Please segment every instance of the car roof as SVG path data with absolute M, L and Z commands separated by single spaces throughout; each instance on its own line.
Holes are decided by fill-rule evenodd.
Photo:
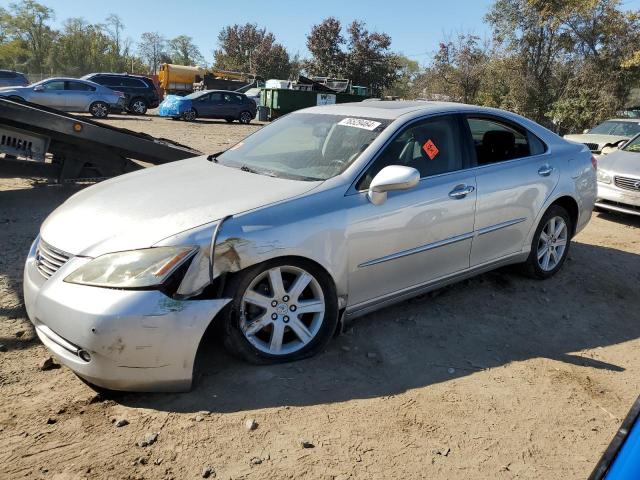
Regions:
M 102 75 L 119 76 L 124 77 L 143 78 L 148 79 L 150 78 L 144 75 L 132 74 L 124 73 L 102 72 L 94 72 L 96 73 L 91 73 L 84 76 L 83 78 L 86 77 L 90 77 L 98 75 Z
M 37 82 L 38 83 L 46 81 L 75 81 L 92 85 L 92 86 L 104 88 L 100 85 L 92 81 L 86 79 L 69 77 L 50 77 Z
M 365 102 L 345 103 L 312 107 L 304 110 L 305 112 L 344 115 L 350 115 L 384 119 L 394 120 L 403 115 L 416 112 L 429 113 L 462 112 L 467 111 L 505 114 L 505 112 L 491 108 L 464 104 L 452 102 L 428 101 L 390 101 L 383 100 L 374 102 Z
M 8 69 L 0 69 L 0 72 L 12 73 L 25 76 L 24 75 L 24 74 L 20 72 L 14 70 Z
M 606 120 L 605 121 L 619 122 L 623 122 L 640 123 L 640 118 L 615 118 Z

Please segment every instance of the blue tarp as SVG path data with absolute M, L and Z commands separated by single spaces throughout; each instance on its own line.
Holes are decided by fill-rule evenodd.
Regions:
M 167 95 L 159 106 L 158 115 L 162 117 L 177 117 L 181 116 L 184 112 L 188 111 L 192 106 L 191 100 L 187 98 L 175 95 Z

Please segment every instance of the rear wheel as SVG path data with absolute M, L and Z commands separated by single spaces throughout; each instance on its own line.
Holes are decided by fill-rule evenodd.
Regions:
M 568 254 L 573 226 L 571 219 L 565 209 L 558 205 L 552 205 L 543 216 L 533 237 L 530 254 L 524 265 L 525 272 L 530 276 L 542 279 L 549 278 L 559 271 L 566 259 Z
M 240 113 L 239 118 L 240 123 L 245 124 L 249 124 L 253 118 L 252 114 L 248 111 L 244 111 Z
M 148 106 L 145 100 L 141 98 L 134 98 L 136 99 L 132 100 L 129 106 L 129 109 L 132 113 L 140 115 L 145 115 L 147 111 L 148 107 Z
M 107 118 L 109 111 L 109 106 L 104 102 L 98 101 L 91 104 L 89 108 L 91 115 L 97 118 Z
M 231 123 L 235 120 L 232 118 L 225 118 L 225 120 L 227 123 Z
M 190 109 L 183 113 L 182 118 L 186 121 L 192 121 L 196 120 L 197 116 L 197 113 L 194 108 L 190 108 Z
M 228 351 L 250 362 L 264 364 L 297 360 L 313 355 L 326 345 L 335 331 L 338 319 L 337 297 L 332 280 L 323 270 L 311 262 L 300 260 L 275 259 L 248 269 L 233 277 L 227 286 L 227 295 L 233 296 L 224 319 L 224 344 Z

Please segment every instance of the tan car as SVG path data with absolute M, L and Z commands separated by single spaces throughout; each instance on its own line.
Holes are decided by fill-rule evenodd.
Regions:
M 581 134 L 571 134 L 563 136 L 565 139 L 585 144 L 594 154 L 606 153 L 606 148 L 619 146 L 640 132 L 640 119 L 624 118 L 626 119 L 611 119 L 604 122 L 591 129 L 587 129 Z

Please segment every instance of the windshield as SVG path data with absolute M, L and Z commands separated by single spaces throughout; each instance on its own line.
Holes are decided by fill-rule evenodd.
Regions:
M 600 134 L 611 135 L 632 136 L 640 133 L 640 123 L 636 122 L 614 121 L 606 121 L 587 132 L 590 134 Z
M 268 175 L 301 180 L 325 180 L 340 174 L 354 161 L 389 124 L 389 120 L 338 115 L 304 113 L 300 112 L 287 115 L 265 127 L 223 153 L 216 159 L 221 164 Z
M 622 150 L 630 152 L 635 152 L 640 153 L 640 135 L 638 135 L 626 144 L 622 149 Z

